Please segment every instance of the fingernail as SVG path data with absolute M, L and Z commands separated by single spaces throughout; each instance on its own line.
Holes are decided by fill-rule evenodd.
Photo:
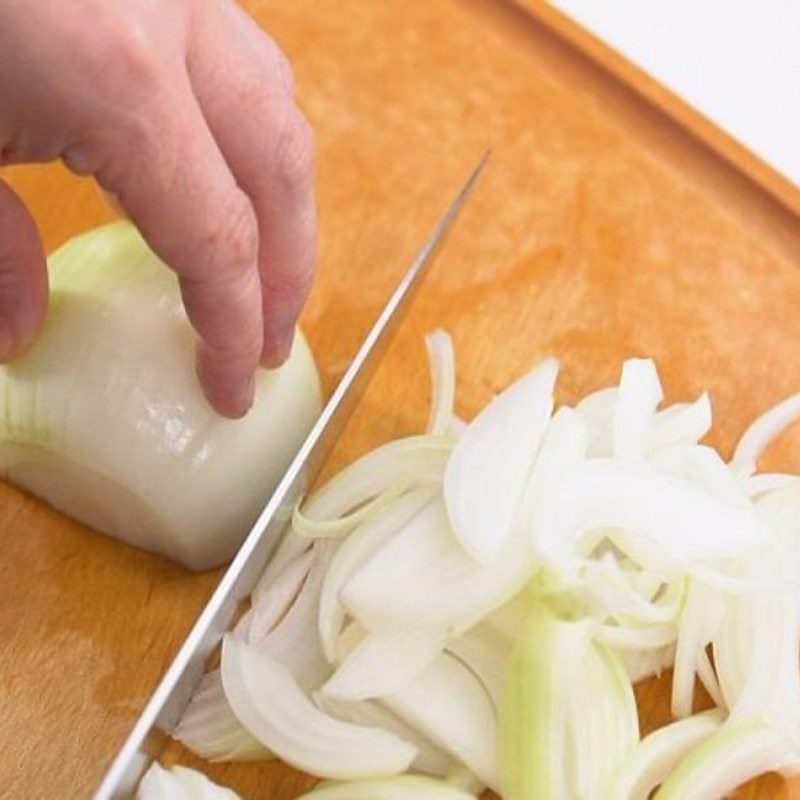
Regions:
M 269 368 L 276 368 L 283 364 L 288 358 L 291 353 L 295 334 L 295 327 L 291 326 L 287 330 L 275 335 L 265 337 L 265 342 L 261 362 L 262 366 Z

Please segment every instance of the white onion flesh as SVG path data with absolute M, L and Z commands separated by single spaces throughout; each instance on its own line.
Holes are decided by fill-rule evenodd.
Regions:
M 239 796 L 231 790 L 214 783 L 197 771 L 178 765 L 165 769 L 155 761 L 142 778 L 137 789 L 136 800 L 239 800 Z
M 379 701 L 372 700 L 352 702 L 339 700 L 316 693 L 313 698 L 316 705 L 324 712 L 334 717 L 356 725 L 381 728 L 395 734 L 415 747 L 416 755 L 411 765 L 412 769 L 434 777 L 446 778 L 459 769 L 459 763 L 415 728 L 406 723 Z
M 243 726 L 231 710 L 222 686 L 220 671 L 216 669 L 205 675 L 187 707 L 173 735 L 195 754 L 211 761 L 244 761 L 272 758 L 270 751 Z
M 416 754 L 415 747 L 396 736 L 382 729 L 344 723 L 319 711 L 302 691 L 286 668 L 267 655 L 227 635 L 223 643 L 221 672 L 223 685 L 232 709 L 242 724 L 274 753 L 289 764 L 322 777 L 345 780 L 359 778 L 388 776 L 404 772 L 410 765 Z
M 498 791 L 500 783 L 496 758 L 496 719 L 494 707 L 485 689 L 476 676 L 457 659 L 444 653 L 413 682 L 400 691 L 383 699 L 385 705 L 407 723 L 413 726 L 441 748 L 463 763 L 486 785 Z
M 323 695 L 344 700 L 365 700 L 395 693 L 403 689 L 427 669 L 442 651 L 445 643 L 445 633 L 422 629 L 416 630 L 384 631 L 367 634 L 348 655 L 333 675 L 320 689 Z
M 367 520 L 348 537 L 334 555 L 325 577 L 321 592 L 319 610 L 318 625 L 324 653 L 331 663 L 335 661 L 333 653 L 336 639 L 345 621 L 346 613 L 340 601 L 340 592 L 351 575 L 390 537 L 406 524 L 432 500 L 432 494 L 429 489 L 421 488 L 410 492 L 397 500 L 383 513 Z
M 424 776 L 407 775 L 389 779 L 364 781 L 339 784 L 324 784 L 312 791 L 303 795 L 299 800 L 476 800 L 475 795 L 446 782 L 435 780 Z
M 468 554 L 483 564 L 494 561 L 511 535 L 522 497 L 553 407 L 553 390 L 558 371 L 558 362 L 549 359 L 513 384 L 489 403 L 477 416 L 458 440 L 447 463 L 444 478 L 444 501 L 455 535 Z
M 453 445 L 448 437 L 414 436 L 388 443 L 365 455 L 343 470 L 311 496 L 303 506 L 302 514 L 310 520 L 333 520 L 346 514 L 387 491 L 416 483 L 441 482 L 444 467 L 449 458 Z
M 617 772 L 604 796 L 604 800 L 649 800 L 652 792 L 688 754 L 717 731 L 724 719 L 724 713 L 716 708 L 667 725 L 646 736 L 636 747 L 631 756 Z
M 758 458 L 769 445 L 774 440 L 800 417 L 800 393 L 790 396 L 760 416 L 750 425 L 741 438 L 736 448 L 732 462 L 734 469 L 744 476 L 748 476 L 755 471 Z
M 751 509 L 731 506 L 692 482 L 644 464 L 632 466 L 607 460 L 588 461 L 572 473 L 539 507 L 535 521 L 537 549 L 550 568 L 567 572 L 573 571 L 578 564 L 581 539 L 588 533 L 613 529 L 625 535 L 626 551 L 646 566 L 674 569 L 684 567 L 690 560 L 707 561 L 739 556 L 760 546 L 769 538 L 769 532 Z
M 446 331 L 439 329 L 426 335 L 426 346 L 429 360 L 432 389 L 432 399 L 428 423 L 426 427 L 426 434 L 437 436 L 444 436 L 450 432 L 454 415 L 455 383 L 455 360 L 452 339 Z
M 502 792 L 503 800 L 645 800 L 655 789 L 661 799 L 713 797 L 764 771 L 800 772 L 800 477 L 782 474 L 757 476 L 700 442 L 712 423 L 709 395 L 658 410 L 663 395 L 654 363 L 641 358 L 625 362 L 619 384 L 552 411 L 557 364 L 551 359 L 510 386 L 468 424 L 453 415 L 455 369 L 450 338 L 438 331 L 428 342 L 433 394 L 427 434 L 391 442 L 357 460 L 306 501 L 252 596 L 252 605 L 223 648 L 222 688 L 209 677 L 178 730 L 210 756 L 259 743 L 267 751 L 318 776 L 351 781 L 319 786 L 309 798 L 450 798 L 452 790 L 473 797 L 485 786 Z M 671 667 L 672 716 L 685 717 L 640 739 L 633 684 Z M 787 405 L 745 437 L 741 458 L 749 461 L 788 418 Z M 698 679 L 717 708 L 692 716 Z M 423 775 L 395 775 L 410 767 Z
M 24 356 L 0 368 L 0 474 L 87 525 L 133 545 L 158 552 L 193 569 L 208 569 L 229 559 L 256 518 L 318 414 L 321 402 L 318 374 L 304 337 L 298 334 L 289 361 L 277 371 L 258 370 L 255 405 L 243 420 L 231 421 L 216 415 L 202 394 L 194 369 L 194 334 L 184 313 L 176 278 L 150 250 L 129 222 L 116 222 L 72 239 L 49 258 L 51 302 L 47 320 L 35 344 Z
M 617 397 L 613 423 L 613 453 L 615 458 L 624 463 L 637 461 L 642 458 L 650 442 L 657 407 L 663 398 L 663 392 L 655 364 L 650 359 L 630 359 L 624 363 Z
M 287 613 L 298 596 L 308 576 L 314 561 L 314 552 L 310 549 L 300 554 L 292 561 L 286 567 L 266 589 L 257 597 L 253 594 L 253 602 L 250 613 L 251 617 L 248 626 L 248 641 L 259 641 L 267 636 Z

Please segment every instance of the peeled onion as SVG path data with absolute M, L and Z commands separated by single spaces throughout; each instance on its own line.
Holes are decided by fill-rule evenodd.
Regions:
M 229 559 L 271 492 L 320 410 L 321 394 L 315 363 L 303 335 L 298 333 L 289 361 L 277 371 L 258 371 L 255 406 L 243 420 L 233 421 L 219 417 L 204 399 L 194 371 L 194 335 L 183 310 L 177 281 L 128 222 L 116 222 L 72 239 L 50 257 L 51 308 L 42 334 L 28 354 L 0 370 L 0 474 L 89 526 L 139 547 L 156 551 L 194 569 L 207 569 Z

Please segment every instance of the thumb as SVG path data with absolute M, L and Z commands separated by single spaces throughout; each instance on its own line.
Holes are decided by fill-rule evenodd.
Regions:
M 34 220 L 21 200 L 6 183 L 0 180 L 0 361 L 6 362 L 18 355 L 33 342 L 44 320 L 47 306 L 48 287 L 45 254 Z

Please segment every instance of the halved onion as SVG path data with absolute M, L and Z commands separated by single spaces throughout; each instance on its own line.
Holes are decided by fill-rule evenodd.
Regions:
M 194 334 L 183 309 L 177 280 L 128 222 L 115 222 L 72 239 L 49 257 L 51 300 L 46 324 L 32 348 L 22 357 L 0 368 L 0 474 L 76 519 L 133 545 L 161 553 L 193 569 L 207 569 L 231 558 L 320 411 L 321 395 L 316 368 L 304 337 L 298 333 L 290 358 L 281 369 L 257 371 L 255 404 L 244 420 L 224 420 L 210 408 L 199 386 L 194 368 Z

